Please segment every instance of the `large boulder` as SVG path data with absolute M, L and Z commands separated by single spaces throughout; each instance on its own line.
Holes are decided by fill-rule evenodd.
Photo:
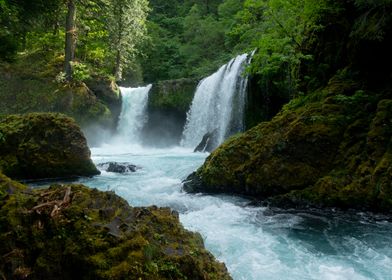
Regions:
M 319 14 L 316 25 L 305 32 L 301 47 L 301 53 L 313 59 L 301 59 L 296 80 L 299 97 L 287 104 L 271 121 L 260 124 L 241 135 L 237 135 L 226 142 L 209 156 L 203 166 L 188 178 L 184 185 L 185 190 L 192 192 L 218 192 L 233 193 L 265 199 L 275 205 L 290 207 L 324 206 L 382 211 L 392 211 L 392 129 L 391 58 L 390 51 L 392 47 L 391 2 L 376 3 L 355 1 L 339 1 L 335 0 L 330 2 L 330 7 L 334 7 Z M 263 80 L 268 89 L 271 81 L 276 87 L 273 94 L 288 81 L 284 79 Z M 263 113 L 251 110 L 257 118 Z M 251 97 L 250 102 L 259 100 Z
M 0 171 L 13 178 L 33 179 L 78 176 L 88 176 L 100 174 L 93 163 L 90 158 L 90 152 L 86 140 L 79 127 L 74 120 L 61 114 L 45 113 L 33 113 L 24 115 L 10 115 L 0 119 Z
M 180 224 L 178 214 L 167 208 L 149 207 L 133 208 L 123 199 L 111 192 L 103 192 L 80 185 L 55 185 L 48 189 L 30 190 L 0 174 L 0 275 L 5 279 L 152 279 L 214 279 L 227 280 L 231 279 L 224 264 L 217 262 L 211 254 L 205 249 L 200 235 L 186 230 Z
M 241 135 L 233 137 L 211 154 L 201 168 L 189 177 L 184 186 L 185 190 L 191 192 L 216 192 L 233 193 L 266 199 L 277 205 L 286 206 L 329 206 L 347 208 L 368 209 L 378 211 L 392 211 L 392 100 L 387 93 L 366 92 L 358 88 L 359 83 L 335 77 L 327 87 L 308 96 L 294 100 L 271 121 L 262 123 Z

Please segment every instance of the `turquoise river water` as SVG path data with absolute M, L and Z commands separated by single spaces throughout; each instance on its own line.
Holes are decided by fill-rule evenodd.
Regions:
M 359 213 L 343 214 L 331 211 L 326 213 L 286 211 L 253 206 L 248 200 L 234 196 L 189 194 L 183 192 L 181 183 L 183 179 L 202 164 L 208 154 L 196 153 L 183 148 L 161 149 L 146 149 L 136 145 L 131 146 L 117 145 L 105 145 L 99 148 L 92 148 L 93 159 L 95 163 L 114 161 L 131 163 L 141 167 L 136 173 L 120 174 L 104 172 L 99 176 L 78 180 L 82 183 L 103 190 L 112 190 L 127 200 L 133 206 L 146 206 L 151 205 L 168 206 L 180 212 L 180 220 L 187 229 L 200 232 L 204 239 L 206 247 L 214 254 L 217 259 L 225 263 L 233 278 L 237 280 L 288 279 L 351 279 L 355 280 L 370 279 L 392 279 L 392 222 L 383 217 Z

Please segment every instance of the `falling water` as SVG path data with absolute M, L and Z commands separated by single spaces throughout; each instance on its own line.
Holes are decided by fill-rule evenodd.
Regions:
M 242 76 L 245 66 L 252 55 L 242 54 L 231 60 L 228 64 L 224 65 L 215 73 L 201 81 L 198 86 L 189 113 L 188 111 L 187 122 L 185 126 L 181 143 L 185 147 L 196 147 L 200 142 L 205 134 L 214 132 L 213 141 L 215 147 L 222 143 L 227 137 L 243 130 L 244 126 L 244 112 L 247 78 Z
M 149 85 L 145 87 L 131 88 L 120 88 L 122 95 L 122 109 L 117 130 L 118 132 L 118 138 L 124 143 L 131 143 L 135 144 L 140 142 L 140 134 L 144 124 L 147 120 L 146 111 L 148 98 L 148 94 L 152 86 L 153 85 Z

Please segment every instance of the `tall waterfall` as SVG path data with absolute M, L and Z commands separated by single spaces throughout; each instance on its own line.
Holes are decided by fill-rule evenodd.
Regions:
M 207 133 L 211 133 L 213 140 L 213 147 L 217 147 L 220 144 L 228 137 L 236 133 L 244 130 L 244 111 L 246 95 L 247 78 L 242 75 L 245 67 L 252 55 L 242 54 L 231 60 L 228 64 L 224 65 L 215 73 L 201 81 L 198 86 L 190 109 L 187 115 L 187 122 L 185 126 L 181 143 L 184 147 L 196 147 Z
M 122 109 L 117 129 L 119 138 L 122 142 L 127 143 L 137 143 L 141 140 L 140 135 L 142 129 L 147 119 L 146 112 L 147 105 L 148 99 L 148 95 L 152 85 L 149 85 L 145 87 L 131 88 L 120 88 L 122 95 Z

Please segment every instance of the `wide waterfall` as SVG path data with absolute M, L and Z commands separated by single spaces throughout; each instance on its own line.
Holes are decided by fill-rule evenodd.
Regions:
M 120 88 L 122 95 L 122 109 L 117 130 L 118 134 L 118 138 L 124 143 L 130 143 L 134 144 L 139 143 L 141 131 L 147 119 L 146 112 L 148 99 L 148 95 L 152 85 L 147 85 L 149 86 L 134 88 L 126 88 L 122 87 Z
M 244 69 L 252 55 L 242 54 L 233 59 L 227 64 L 223 65 L 218 71 L 201 81 L 198 86 L 190 109 L 187 116 L 187 122 L 185 126 L 181 143 L 185 147 L 196 147 L 207 133 L 210 134 L 213 142 L 211 146 L 216 147 L 224 141 L 227 137 L 244 130 L 244 109 L 245 105 L 247 77 L 243 76 Z

